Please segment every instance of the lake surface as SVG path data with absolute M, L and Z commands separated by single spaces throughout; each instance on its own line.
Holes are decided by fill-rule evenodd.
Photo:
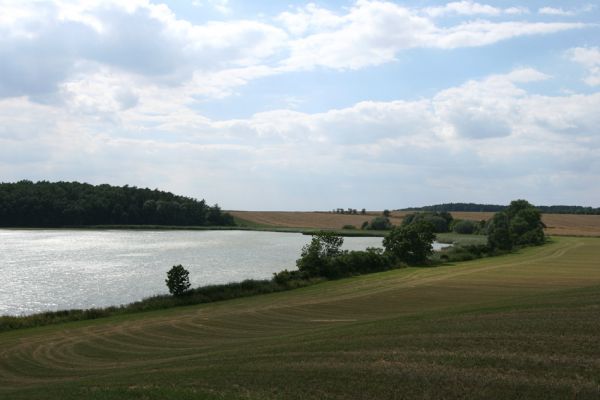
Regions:
M 166 273 L 173 265 L 182 264 L 189 270 L 192 287 L 250 279 L 268 279 L 276 272 L 286 269 L 295 269 L 295 260 L 299 257 L 302 247 L 310 241 L 310 236 L 293 233 L 242 231 L 142 231 L 118 230 L 0 230 L 0 315 L 20 315 L 52 310 L 99 307 L 129 303 L 157 294 L 168 293 L 165 283 Z M 362 250 L 368 247 L 381 247 L 382 238 L 364 237 L 360 238 L 344 238 L 344 249 Z

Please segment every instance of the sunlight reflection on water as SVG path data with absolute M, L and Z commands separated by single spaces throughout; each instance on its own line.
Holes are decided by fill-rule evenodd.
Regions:
M 310 241 L 310 236 L 293 233 L 238 231 L 136 231 L 114 230 L 0 230 L 0 273 L 2 277 L 0 288 L 0 314 L 20 315 L 49 310 L 98 307 L 128 303 L 153 295 L 167 292 L 165 282 L 166 271 L 173 265 L 182 264 L 189 270 L 192 286 L 239 281 L 245 279 L 264 279 L 283 269 L 294 269 L 302 247 Z M 364 238 L 345 238 L 344 248 L 354 250 L 381 246 L 381 238 L 368 237 Z

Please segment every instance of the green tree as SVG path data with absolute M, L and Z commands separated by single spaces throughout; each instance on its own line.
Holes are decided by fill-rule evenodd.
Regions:
M 378 217 L 373 218 L 369 224 L 368 223 L 367 229 L 376 230 L 386 230 L 391 229 L 392 225 L 390 221 L 387 217 L 378 216 Z
M 398 261 L 413 264 L 417 264 L 424 263 L 433 252 L 433 248 L 432 244 L 435 239 L 434 227 L 429 223 L 423 221 L 419 221 L 408 225 L 393 228 L 383 241 L 385 252 L 393 257 Z
M 544 225 L 541 221 L 541 214 L 535 207 L 525 200 L 514 200 L 504 212 L 496 213 L 488 228 L 488 244 L 493 249 L 509 250 L 516 246 L 539 245 L 544 243 L 545 239 L 543 230 Z
M 384 217 L 389 218 L 391 214 L 391 212 L 387 209 L 385 209 L 382 214 Z
M 186 292 L 190 288 L 189 276 L 189 272 L 180 264 L 172 267 L 167 273 L 167 278 L 165 281 L 170 293 L 175 296 L 180 296 Z
M 512 249 L 513 245 L 511 238 L 509 229 L 510 221 L 506 212 L 499 212 L 495 214 L 488 227 L 488 244 L 492 249 L 507 250 Z
M 478 228 L 478 223 L 475 222 L 470 220 L 456 220 L 456 221 L 453 225 L 453 226 L 452 230 L 457 233 L 462 234 L 472 234 L 476 232 Z
M 432 224 L 434 228 L 434 232 L 448 232 L 450 225 L 453 221 L 453 218 L 450 213 L 446 212 L 430 212 L 420 212 L 408 214 L 403 217 L 402 224 L 403 226 L 407 226 L 411 224 L 416 223 L 420 221 L 424 221 L 428 222 Z
M 301 258 L 296 261 L 297 266 L 299 270 L 309 276 L 328 276 L 328 268 L 329 263 L 332 258 L 342 254 L 341 246 L 343 245 L 343 238 L 332 232 L 322 231 L 313 235 L 311 242 L 302 248 Z

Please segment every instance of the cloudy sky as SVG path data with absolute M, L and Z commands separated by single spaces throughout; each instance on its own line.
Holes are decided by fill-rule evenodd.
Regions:
M 592 1 L 376 1 L 372 0 L 303 2 L 291 1 L 200 0 L 164 2 L 136 1 L 0 1 L 0 180 L 68 180 L 157 188 L 207 200 L 228 209 L 283 210 L 326 210 L 338 207 L 383 209 L 451 202 L 505 203 L 523 197 L 536 204 L 574 204 L 600 207 L 600 7 Z

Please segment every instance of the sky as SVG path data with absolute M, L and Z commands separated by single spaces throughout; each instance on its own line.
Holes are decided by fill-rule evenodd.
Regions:
M 539 205 L 566 204 L 600 207 L 600 5 L 593 1 L 384 1 L 368 0 L 319 2 L 216 0 L 170 1 L 8 1 L 0 0 L 0 181 L 34 180 L 73 181 L 156 188 L 200 199 L 229 210 L 329 210 L 337 207 L 376 210 L 454 202 L 505 204 L 520 197 Z

